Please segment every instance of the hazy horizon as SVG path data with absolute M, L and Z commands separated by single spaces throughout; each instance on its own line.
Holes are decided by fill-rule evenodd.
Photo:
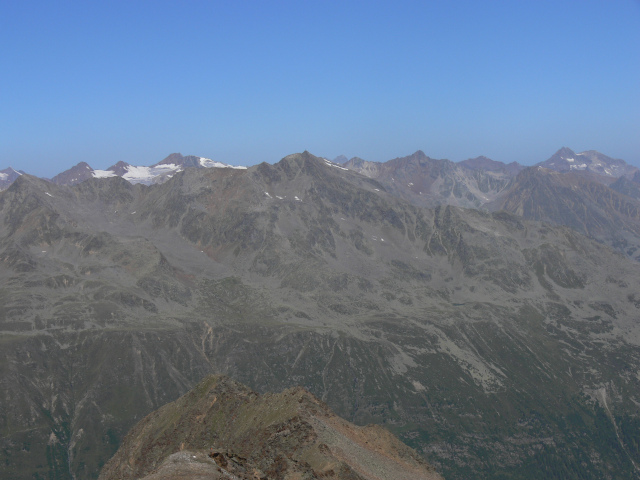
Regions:
M 459 161 L 483 155 L 498 161 L 528 165 L 543 161 L 564 145 L 578 152 L 592 149 L 640 167 L 640 1 L 549 1 L 479 2 L 267 2 L 112 2 L 101 4 L 74 2 L 15 2 L 2 4 L 0 22 L 2 111 L 0 129 L 0 170 L 9 166 L 42 176 L 53 176 L 84 160 L 98 170 L 122 161 L 138 165 L 153 165 L 173 152 L 197 155 L 236 165 L 272 163 L 289 154 L 305 150 L 330 159 L 340 155 L 381 162 L 421 150 L 431 157 Z

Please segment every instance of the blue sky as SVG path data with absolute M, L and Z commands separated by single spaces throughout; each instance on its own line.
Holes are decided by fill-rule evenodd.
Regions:
M 173 152 L 199 155 L 234 164 L 273 163 L 288 154 L 304 150 L 331 158 L 341 154 L 381 162 L 422 149 L 428 156 L 458 161 L 483 154 L 499 161 L 532 164 L 546 159 L 563 145 L 578 151 L 593 149 L 640 166 L 640 4 L 639 0 L 382 1 L 222 1 L 19 1 L 0 1 L 0 169 L 11 165 L 37 175 L 51 176 L 83 160 L 100 169 L 120 161 L 149 166 Z

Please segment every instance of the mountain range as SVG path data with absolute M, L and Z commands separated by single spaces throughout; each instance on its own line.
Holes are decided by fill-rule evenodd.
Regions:
M 506 164 L 482 156 L 456 163 L 446 160 L 433 159 L 418 151 L 409 156 L 382 162 L 369 162 L 357 157 L 349 159 L 341 155 L 332 161 L 324 159 L 329 165 L 354 171 L 379 182 L 387 192 L 416 206 L 433 208 L 439 205 L 450 205 L 492 211 L 505 210 L 530 219 L 541 220 L 571 227 L 617 249 L 622 253 L 636 259 L 640 258 L 639 222 L 636 203 L 640 198 L 640 171 L 622 160 L 609 157 L 593 150 L 577 153 L 564 146 L 547 160 L 528 168 L 515 162 Z M 95 170 L 84 161 L 48 180 L 58 185 L 74 185 L 92 178 L 105 178 L 120 176 L 131 183 L 149 185 L 165 182 L 186 168 L 225 168 L 244 169 L 196 156 L 174 153 L 150 167 L 133 165 L 120 161 L 105 170 Z M 0 190 L 6 188 L 23 173 L 10 167 L 0 173 Z
M 571 227 L 604 243 L 637 260 L 640 246 L 640 221 L 638 200 L 640 196 L 640 171 L 621 160 L 613 159 L 595 151 L 576 153 L 564 146 L 549 159 L 527 168 L 515 163 L 506 164 L 481 157 L 457 163 L 432 159 L 419 151 L 410 156 L 396 159 L 383 163 L 368 162 L 357 158 L 344 162 L 343 166 L 379 181 L 388 192 L 415 205 L 434 208 L 439 205 L 452 205 L 489 211 L 507 211 L 528 219 L 544 221 Z
M 492 178 L 511 178 L 527 167 L 514 162 L 507 164 L 481 156 L 456 163 L 446 160 L 429 159 L 421 150 L 407 157 L 397 158 L 383 163 L 367 161 L 357 157 L 349 159 L 343 155 L 335 158 L 331 163 L 354 170 L 369 177 L 390 181 L 396 172 L 401 177 L 407 174 L 406 169 L 419 175 L 421 184 L 412 183 L 410 190 L 421 195 L 435 195 L 433 183 L 442 190 L 435 199 L 428 203 L 442 203 L 448 192 L 449 199 L 461 197 L 459 189 L 474 189 L 468 183 L 475 183 L 475 188 L 485 193 Z M 87 162 L 81 162 L 48 180 L 59 185 L 73 185 L 91 178 L 105 178 L 118 175 L 133 183 L 142 183 L 148 185 L 165 181 L 186 168 L 227 168 L 244 169 L 248 167 L 234 166 L 202 157 L 174 153 L 152 166 L 138 166 L 119 161 L 105 170 L 95 170 Z M 614 159 L 596 151 L 589 151 L 577 153 L 566 147 L 562 147 L 552 157 L 535 165 L 560 172 L 575 171 L 594 173 L 603 177 L 600 181 L 608 182 L 607 178 L 631 177 L 639 170 L 620 159 Z M 0 171 L 0 190 L 6 189 L 20 175 L 24 172 L 9 167 Z M 476 198 L 469 197 L 470 205 L 476 207 L 487 202 L 485 195 L 481 194 Z M 474 180 L 468 170 L 484 173 Z M 427 187 L 420 189 L 420 185 Z
M 243 169 L 247 167 L 232 166 L 201 157 L 191 156 L 184 156 L 178 153 L 173 153 L 161 161 L 149 167 L 143 166 L 136 166 L 120 161 L 105 170 L 95 170 L 85 162 L 81 162 L 69 169 L 53 177 L 50 182 L 60 185 L 73 185 L 87 180 L 91 178 L 106 178 L 118 176 L 134 184 L 141 183 L 147 185 L 164 182 L 177 173 L 187 168 L 230 168 Z
M 466 166 L 417 154 L 381 164 L 352 159 L 341 163 L 303 153 L 248 168 L 185 168 L 160 182 L 132 183 L 123 173 L 68 185 L 21 174 L 0 195 L 0 475 L 4 478 L 96 478 L 132 426 L 152 411 L 179 398 L 210 373 L 225 374 L 260 393 L 303 386 L 343 418 L 358 425 L 382 424 L 422 455 L 446 478 L 639 478 L 640 452 L 640 342 L 636 214 L 639 201 L 631 195 L 638 180 L 633 168 L 619 177 L 574 168 L 564 173 L 541 167 L 505 168 L 480 158 Z

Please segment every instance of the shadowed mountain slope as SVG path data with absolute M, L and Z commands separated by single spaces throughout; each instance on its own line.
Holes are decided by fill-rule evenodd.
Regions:
M 561 173 L 539 167 L 532 167 L 520 173 L 506 192 L 497 201 L 490 205 L 495 210 L 502 209 L 529 219 L 545 221 L 568 226 L 583 234 L 591 236 L 613 247 L 636 260 L 640 259 L 638 252 L 640 245 L 640 204 L 637 200 L 606 186 L 595 176 L 581 172 Z M 616 183 L 620 185 L 633 182 L 619 179 Z
M 119 450 L 103 469 L 99 480 L 148 478 L 154 480 L 176 478 L 177 474 L 193 476 L 208 474 L 207 478 L 280 479 L 319 478 L 361 480 L 395 479 L 400 480 L 437 480 L 442 478 L 413 451 L 384 429 L 378 426 L 358 427 L 337 417 L 327 406 L 300 387 L 287 390 L 281 393 L 260 395 L 226 377 L 209 376 L 186 395 L 147 416 L 129 432 Z
M 640 328 L 638 324 L 640 265 L 569 228 L 530 221 L 505 212 L 489 213 L 449 206 L 422 209 L 393 196 L 382 183 L 305 152 L 247 169 L 187 169 L 160 185 L 133 185 L 121 178 L 92 179 L 72 187 L 59 186 L 24 175 L 0 196 L 0 475 L 9 478 L 95 478 L 126 432 L 146 414 L 183 394 L 209 373 L 224 373 L 262 393 L 302 385 L 346 419 L 357 424 L 383 423 L 449 478 L 564 478 L 634 478 L 640 458 L 637 409 L 640 398 Z
M 73 167 L 55 176 L 51 180 L 51 182 L 58 185 L 74 185 L 85 181 L 95 176 L 93 174 L 94 170 L 85 162 L 81 162 Z
M 618 179 L 609 186 L 618 192 L 633 198 L 640 201 L 640 172 L 636 172 L 632 177 L 628 178 L 623 176 Z

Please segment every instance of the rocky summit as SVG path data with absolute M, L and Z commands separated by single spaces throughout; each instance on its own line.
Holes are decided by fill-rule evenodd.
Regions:
M 596 172 L 524 170 L 504 183 L 490 183 L 492 194 L 528 192 L 527 204 L 510 201 L 494 212 L 451 205 L 422 206 L 412 201 L 419 192 L 394 190 L 386 178 L 367 175 L 305 152 L 246 169 L 189 167 L 158 184 L 133 183 L 120 176 L 90 179 L 74 185 L 57 185 L 23 173 L 0 196 L 0 478 L 95 479 L 120 446 L 127 432 L 149 413 L 185 394 L 209 374 L 225 374 L 261 394 L 302 386 L 355 425 L 381 424 L 418 452 L 447 479 L 540 478 L 623 479 L 640 477 L 640 323 L 639 265 L 634 254 L 616 248 L 600 220 L 608 211 L 632 246 L 636 200 L 599 182 L 581 181 Z M 394 167 L 433 172 L 420 178 L 448 198 L 458 198 L 448 176 L 449 163 L 434 165 L 420 154 L 394 163 Z M 231 453 L 267 475 L 269 465 L 259 465 L 233 443 L 211 442 L 192 451 L 206 463 L 212 445 L 230 464 Z M 157 461 L 184 462 L 184 453 L 162 452 Z M 537 197 L 535 185 L 545 185 L 559 204 Z M 578 203 L 582 198 L 594 199 L 581 210 Z M 580 219 L 590 221 L 582 232 Z
M 336 416 L 326 405 L 302 388 L 292 388 L 278 394 L 269 393 L 261 395 L 224 376 L 209 376 L 184 396 L 145 417 L 126 436 L 120 449 L 101 471 L 100 480 L 199 478 L 218 479 L 327 479 L 372 480 L 386 479 L 407 480 L 434 480 L 443 479 L 416 453 L 380 426 L 358 427 Z

